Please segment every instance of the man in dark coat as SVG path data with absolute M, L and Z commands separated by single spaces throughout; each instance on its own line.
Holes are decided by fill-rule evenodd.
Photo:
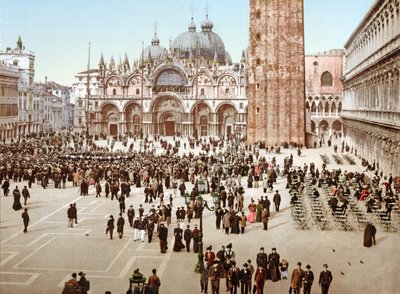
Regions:
M 264 251 L 264 247 L 262 247 L 261 246 L 260 251 L 257 255 L 256 259 L 256 263 L 258 267 L 264 267 L 262 268 L 267 269 L 268 261 L 268 257 L 266 253 Z
M 168 228 L 165 227 L 163 223 L 161 223 L 159 231 L 160 247 L 161 253 L 166 253 L 167 248 L 168 249 L 167 245 L 168 232 Z
M 118 199 L 119 203 L 120 213 L 125 213 L 125 198 L 122 194 Z
M 29 223 L 30 218 L 29 217 L 28 210 L 29 209 L 25 208 L 23 214 L 22 212 L 22 216 L 24 227 L 24 228 L 23 232 L 25 233 L 27 232 L 27 228 Z
M 324 294 L 328 294 L 329 288 L 331 283 L 333 279 L 332 273 L 328 270 L 328 266 L 329 265 L 325 264 L 323 266 L 323 271 L 321 271 L 319 279 L 319 284 L 321 288 L 322 292 L 320 293 Z
M 131 229 L 133 226 L 133 221 L 135 214 L 135 212 L 132 205 L 131 205 L 127 212 L 128 219 Z
M 22 191 L 22 195 L 24 199 L 24 205 L 27 205 L 27 198 L 30 198 L 30 194 L 26 186 L 25 185 Z
M 192 237 L 192 230 L 191 232 L 190 227 L 191 226 L 187 225 L 187 229 L 184 232 L 184 239 L 186 244 L 186 248 L 187 252 L 190 252 L 190 244 Z
M 119 236 L 120 239 L 122 239 L 123 234 L 123 230 L 125 222 L 124 218 L 122 217 L 122 213 L 119 213 L 119 217 L 117 221 L 117 232 Z
M 147 232 L 148 238 L 148 242 L 151 243 L 152 241 L 153 233 L 155 226 L 153 219 L 153 216 L 151 216 L 151 218 L 150 216 L 146 225 Z
M 304 294 L 311 294 L 311 288 L 314 280 L 314 276 L 312 271 L 310 270 L 311 268 L 310 264 L 306 265 L 306 270 L 304 271 L 303 284 Z
M 199 232 L 198 227 L 196 223 L 195 226 L 195 227 L 192 232 L 193 244 L 193 249 L 194 253 L 198 253 L 199 251 L 199 242 L 200 230 Z
M 366 226 L 364 233 L 364 246 L 366 247 L 370 247 L 373 245 L 371 244 L 376 245 L 375 234 L 376 236 L 376 228 L 373 224 L 369 222 Z
M 249 270 L 248 267 L 248 263 L 243 264 L 243 268 L 244 267 L 240 272 L 240 276 L 239 274 L 241 285 L 241 294 L 247 294 L 251 293 L 251 282 L 252 274 Z
M 279 193 L 278 194 L 278 190 L 277 189 L 275 195 L 274 193 L 273 201 L 275 205 L 275 209 L 278 213 L 279 211 L 279 209 L 281 201 L 281 197 Z
M 5 179 L 5 180 L 2 185 L 3 193 L 3 195 L 7 197 L 9 192 L 10 183 L 8 179 Z
M 110 218 L 107 223 L 106 234 L 107 235 L 109 231 L 110 235 L 110 238 L 112 241 L 113 237 L 114 223 L 114 219 L 112 215 L 110 215 Z
M 67 211 L 68 223 L 69 225 L 67 226 L 73 228 L 74 215 L 73 208 L 73 204 L 70 204 L 70 206 Z
M 236 294 L 237 292 L 237 287 L 240 286 L 239 283 L 239 275 L 240 271 L 236 266 L 236 262 L 232 260 L 231 263 L 231 269 L 230 267 L 227 273 L 227 278 L 229 289 L 231 294 Z

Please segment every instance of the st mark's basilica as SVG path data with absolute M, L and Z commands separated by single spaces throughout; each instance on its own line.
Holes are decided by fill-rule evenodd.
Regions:
M 163 48 L 155 32 L 150 46 L 143 48 L 141 56 L 130 65 L 127 55 L 117 64 L 112 56 L 108 65 L 101 54 L 98 69 L 82 72 L 77 76 L 84 86 L 89 75 L 91 83 L 88 122 L 91 135 L 151 135 L 218 136 L 243 136 L 245 131 L 247 100 L 245 93 L 246 79 L 246 56 L 243 50 L 240 63 L 233 63 L 230 55 L 225 49 L 224 43 L 220 36 L 213 31 L 213 23 L 207 16 L 201 23 L 201 32 L 197 29 L 196 24 L 192 18 L 186 31 L 177 36 L 169 45 L 169 49 Z M 75 110 L 75 126 L 86 128 L 86 108 L 87 99 L 81 98 L 77 103 Z M 83 86 L 81 91 L 87 91 Z

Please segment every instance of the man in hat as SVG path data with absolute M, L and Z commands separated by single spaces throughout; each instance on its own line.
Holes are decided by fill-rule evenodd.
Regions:
M 311 288 L 314 280 L 314 276 L 312 271 L 311 270 L 310 271 L 311 267 L 308 263 L 306 266 L 306 271 L 305 269 L 303 280 L 304 294 L 311 294 Z
M 138 241 L 140 236 L 139 235 L 139 227 L 140 221 L 139 217 L 136 217 L 136 219 L 133 224 L 133 237 L 134 241 Z
M 161 222 L 159 231 L 160 249 L 161 253 L 166 253 L 167 248 L 168 249 L 167 245 L 168 232 L 168 228 L 165 227 L 163 222 L 162 224 Z
M 251 283 L 252 273 L 249 271 L 248 266 L 249 266 L 247 262 L 243 264 L 243 268 L 240 272 L 240 276 L 239 274 L 241 286 L 241 294 L 249 294 L 251 290 Z
M 231 294 L 237 294 L 237 287 L 240 286 L 239 283 L 239 278 L 240 270 L 236 267 L 236 263 L 233 259 L 230 263 L 231 263 L 231 267 L 229 269 L 227 273 L 227 278 L 229 289 Z
M 200 232 L 196 223 L 195 226 L 192 232 L 193 244 L 193 249 L 194 253 L 198 253 L 199 249 L 199 240 Z
M 135 214 L 135 212 L 133 208 L 133 205 L 130 205 L 130 207 L 127 212 L 128 219 L 131 229 L 133 226 L 133 221 Z
M 232 251 L 232 243 L 230 243 L 226 246 L 227 250 L 225 254 L 226 258 L 228 261 L 233 260 L 235 260 L 235 253 L 236 252 Z
M 319 284 L 321 288 L 322 294 L 328 294 L 328 293 L 331 281 L 332 283 L 333 277 L 331 271 L 328 270 L 328 266 L 329 265 L 325 264 L 323 266 L 323 271 L 321 271 L 319 278 Z
M 153 219 L 155 214 L 153 214 L 153 215 L 149 217 L 146 227 L 147 231 L 148 238 L 148 242 L 151 243 L 152 241 L 153 233 L 155 226 L 154 220 Z
M 254 274 L 255 270 L 250 259 L 247 260 L 248 268 L 249 273 L 250 271 L 251 276 Z M 250 278 L 250 284 L 249 289 L 253 288 L 252 287 L 252 281 Z
M 187 225 L 187 228 L 184 232 L 184 238 L 187 252 L 190 252 L 190 244 L 192 237 L 192 231 L 190 229 L 190 225 Z
M 264 247 L 262 247 L 261 246 L 260 251 L 257 255 L 256 260 L 257 267 L 264 267 L 262 268 L 267 269 L 268 261 L 268 257 L 266 253 L 264 251 Z
M 212 247 L 211 245 L 206 248 L 206 250 L 207 250 L 205 254 L 205 261 L 206 261 L 208 266 L 212 266 L 214 262 L 215 258 L 215 254 L 216 253 L 212 252 Z
M 277 189 L 275 195 L 274 193 L 273 201 L 275 205 L 275 209 L 278 213 L 279 211 L 279 209 L 281 201 L 281 197 Z
M 145 224 L 144 219 L 142 216 L 139 221 L 138 229 L 139 233 L 139 239 L 143 242 L 144 242 L 145 228 Z
M 122 239 L 123 234 L 123 230 L 125 222 L 124 218 L 122 217 L 122 213 L 119 213 L 119 217 L 117 221 L 117 232 L 119 236 L 120 239 Z
M 83 294 L 87 294 L 90 289 L 90 282 L 85 278 L 86 274 L 83 272 L 79 272 L 80 279 L 77 283 L 78 285 L 81 289 L 81 293 Z
M 24 227 L 23 233 L 27 233 L 27 228 L 29 223 L 30 217 L 29 219 L 28 209 L 26 208 L 24 208 L 24 213 L 23 211 L 22 216 Z
M 107 223 L 106 234 L 106 236 L 109 232 L 110 234 L 110 238 L 112 241 L 113 237 L 114 221 L 114 219 L 112 215 L 110 215 L 110 218 Z
M 302 281 L 304 276 L 304 272 L 302 268 L 301 267 L 301 262 L 298 262 L 297 264 L 297 268 L 293 270 L 291 278 L 291 285 L 292 293 L 295 294 L 300 294 L 301 289 L 302 285 Z
M 209 275 L 212 292 L 212 294 L 217 294 L 219 293 L 220 283 L 220 272 L 218 262 L 212 262 L 210 266 L 209 264 Z M 209 247 L 211 251 L 211 247 L 210 245 L 207 249 L 208 251 Z

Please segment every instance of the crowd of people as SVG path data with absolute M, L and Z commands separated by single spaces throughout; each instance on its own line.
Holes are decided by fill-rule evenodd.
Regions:
M 115 226 L 114 215 L 119 215 L 116 222 L 118 238 L 124 238 L 125 216 L 133 233 L 133 241 L 138 242 L 153 242 L 154 238 L 159 238 L 161 253 L 167 253 L 168 247 L 169 226 L 175 213 L 177 226 L 172 230 L 174 238 L 173 251 L 199 252 L 200 231 L 197 225 L 190 227 L 191 220 L 200 217 L 203 208 L 199 204 L 198 195 L 218 193 L 219 199 L 215 211 L 215 228 L 227 234 L 245 234 L 247 225 L 260 222 L 267 231 L 272 209 L 279 213 L 281 199 L 280 191 L 273 188 L 279 177 L 286 177 L 289 189 L 296 189 L 297 193 L 302 193 L 306 176 L 310 177 L 315 186 L 325 183 L 332 187 L 330 204 L 333 209 L 337 207 L 347 208 L 346 197 L 350 188 L 355 190 L 354 197 L 367 203 L 368 207 L 377 207 L 387 212 L 389 216 L 393 207 L 399 204 L 399 196 L 393 188 L 391 174 L 386 184 L 382 185 L 382 175 L 377 174 L 373 179 L 367 179 L 364 173 L 349 173 L 338 170 L 330 171 L 323 165 L 321 171 L 312 164 L 303 168 L 294 169 L 292 152 L 285 160 L 282 166 L 277 163 L 273 152 L 281 153 L 281 148 L 289 147 L 287 143 L 269 149 L 269 158 L 259 155 L 260 144 L 252 146 L 233 140 L 228 144 L 223 141 L 217 142 L 213 139 L 189 139 L 188 147 L 177 138 L 171 143 L 158 137 L 141 141 L 139 151 L 130 145 L 127 152 L 114 151 L 114 142 L 110 141 L 108 147 L 99 147 L 93 140 L 87 140 L 90 147 L 86 147 L 86 138 L 77 134 L 67 134 L 32 138 L 13 143 L 0 145 L 0 182 L 4 197 L 8 196 L 12 181 L 15 187 L 12 193 L 14 200 L 13 209 L 17 211 L 23 208 L 20 201 L 22 195 L 25 207 L 30 196 L 29 190 L 34 183 L 44 188 L 65 189 L 70 182 L 84 198 L 89 195 L 89 187 L 93 186 L 97 198 L 102 197 L 118 201 L 119 210 L 107 220 L 106 233 L 112 240 Z M 212 293 L 219 293 L 219 279 L 225 278 L 227 289 L 235 294 L 240 284 L 242 293 L 250 293 L 253 284 L 256 293 L 263 293 L 265 280 L 277 281 L 288 278 L 288 262 L 277 254 L 275 248 L 269 256 L 263 252 L 257 254 L 256 269 L 252 266 L 250 258 L 240 270 L 231 251 L 232 245 L 218 251 L 214 258 L 210 246 L 205 256 L 206 268 L 201 277 L 201 289 L 206 292 L 210 281 Z M 309 265 L 302 271 L 300 261 L 290 277 L 292 293 L 299 293 L 301 286 L 308 294 L 314 279 Z M 68 228 L 78 223 L 76 203 L 71 203 L 67 211 Z M 319 279 L 323 293 L 327 293 L 332 277 L 326 266 Z M 126 200 L 131 196 L 131 186 L 143 191 L 143 199 L 134 198 L 134 204 L 126 210 Z M 261 187 L 264 194 L 255 200 L 245 197 L 244 184 L 248 189 Z M 186 207 L 173 204 L 176 197 L 187 197 Z M 28 209 L 24 207 L 23 221 L 26 234 L 29 222 Z M 18 186 L 22 182 L 28 183 L 20 193 Z M 203 150 L 195 155 L 194 148 Z M 317 188 L 313 196 L 319 197 Z M 267 193 L 274 193 L 270 200 Z M 157 146 L 163 152 L 157 152 Z M 188 224 L 183 228 L 184 220 Z

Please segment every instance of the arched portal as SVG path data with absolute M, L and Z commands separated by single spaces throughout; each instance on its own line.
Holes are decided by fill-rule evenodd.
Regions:
M 101 121 L 101 133 L 103 134 L 115 136 L 118 135 L 119 131 L 118 122 L 119 124 L 120 117 L 118 109 L 115 105 L 110 103 L 107 103 L 102 106 L 100 111 Z
M 180 134 L 182 131 L 181 127 L 182 119 L 182 109 L 181 102 L 174 97 L 170 96 L 162 96 L 157 99 L 154 104 L 152 108 L 152 116 L 153 134 L 157 134 L 161 135 L 172 136 L 176 134 Z
M 319 129 L 320 133 L 325 135 L 326 134 L 327 134 L 329 129 L 329 125 L 327 121 L 325 120 L 323 120 L 319 122 Z
M 228 104 L 224 104 L 219 107 L 217 111 L 218 125 L 218 130 L 219 136 L 224 136 L 229 137 L 234 134 L 234 126 L 236 121 L 237 111 L 232 105 Z
M 337 132 L 341 132 L 342 130 L 342 124 L 339 120 L 335 120 L 332 124 L 332 128 Z
M 141 113 L 141 109 L 139 104 L 135 103 L 129 103 L 125 108 L 126 131 L 129 134 L 134 135 L 138 135 L 140 134 L 141 124 L 141 117 L 140 119 Z
M 193 133 L 196 134 L 196 132 L 201 135 L 199 136 L 209 136 L 210 134 L 210 126 L 209 124 L 212 119 L 211 114 L 211 110 L 208 105 L 204 102 L 199 102 L 194 105 L 192 109 L 192 115 L 194 123 Z

